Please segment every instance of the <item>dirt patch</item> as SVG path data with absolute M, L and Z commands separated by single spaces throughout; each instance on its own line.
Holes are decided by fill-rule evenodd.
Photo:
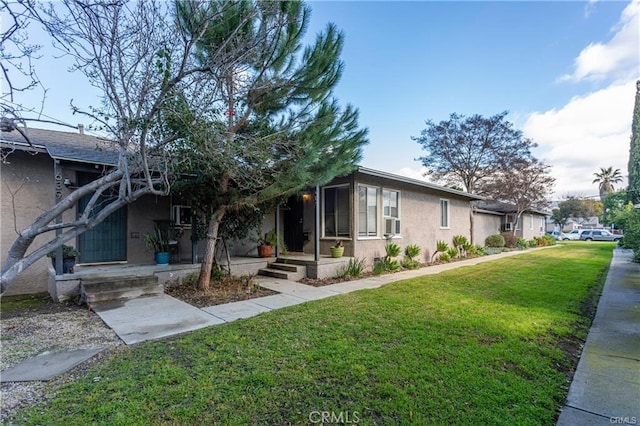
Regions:
M 166 287 L 165 293 L 176 298 L 199 308 L 252 299 L 277 294 L 277 292 L 263 288 L 256 284 L 252 277 L 222 277 L 212 281 L 208 290 L 199 290 L 197 284 L 197 279 L 188 279 L 181 283 L 172 283 Z

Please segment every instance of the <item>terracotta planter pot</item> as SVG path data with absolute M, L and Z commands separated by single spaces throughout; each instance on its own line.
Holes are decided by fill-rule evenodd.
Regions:
M 269 257 L 271 257 L 273 252 L 273 246 L 271 245 L 262 245 L 258 246 L 258 254 L 259 256 L 264 258 Z

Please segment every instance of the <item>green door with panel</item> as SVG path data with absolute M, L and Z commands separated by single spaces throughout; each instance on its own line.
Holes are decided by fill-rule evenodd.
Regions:
M 127 207 L 124 206 L 112 214 L 94 228 L 82 234 L 78 238 L 78 248 L 80 252 L 79 261 L 82 263 L 92 263 L 122 261 L 126 261 L 127 255 L 126 251 L 127 221 Z M 108 202 L 113 199 L 114 195 L 106 193 L 101 196 L 92 213 L 92 216 L 101 211 Z M 98 174 L 79 172 L 77 174 L 78 185 L 82 186 L 98 178 Z M 81 199 L 78 204 L 78 216 L 82 213 L 92 197 L 87 195 Z

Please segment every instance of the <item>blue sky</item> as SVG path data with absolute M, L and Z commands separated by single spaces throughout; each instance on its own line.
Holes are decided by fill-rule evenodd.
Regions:
M 309 32 L 309 41 L 331 21 L 346 35 L 343 56 L 346 68 L 334 95 L 344 104 L 349 103 L 360 109 L 360 124 L 369 129 L 370 144 L 364 150 L 363 166 L 419 178 L 424 171 L 416 158 L 421 155 L 420 146 L 410 137 L 419 135 L 427 119 L 438 121 L 448 118 L 450 113 L 492 115 L 506 110 L 510 111 L 509 120 L 540 145 L 535 154 L 553 166 L 552 173 L 557 179 L 556 197 L 567 195 L 597 195 L 597 185 L 592 184 L 593 175 L 601 166 L 619 168 L 626 177 L 631 123 L 636 79 L 640 78 L 640 0 L 629 2 L 594 1 L 586 2 L 507 2 L 397 2 L 313 1 L 308 3 L 312 10 Z M 98 104 L 95 91 L 80 84 L 81 76 L 67 72 L 68 62 L 45 55 L 37 65 L 45 69 L 40 75 L 48 91 L 44 114 L 72 124 L 83 120 L 70 114 L 69 99 L 82 106 Z

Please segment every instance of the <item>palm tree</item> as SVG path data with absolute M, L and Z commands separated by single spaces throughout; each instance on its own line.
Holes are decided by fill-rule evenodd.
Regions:
M 613 184 L 617 183 L 622 182 L 622 176 L 619 169 L 613 170 L 612 166 L 607 168 L 601 168 L 599 173 L 594 173 L 594 176 L 596 176 L 592 183 L 599 183 L 599 187 L 600 199 L 602 200 L 608 195 L 614 191 L 614 187 Z

